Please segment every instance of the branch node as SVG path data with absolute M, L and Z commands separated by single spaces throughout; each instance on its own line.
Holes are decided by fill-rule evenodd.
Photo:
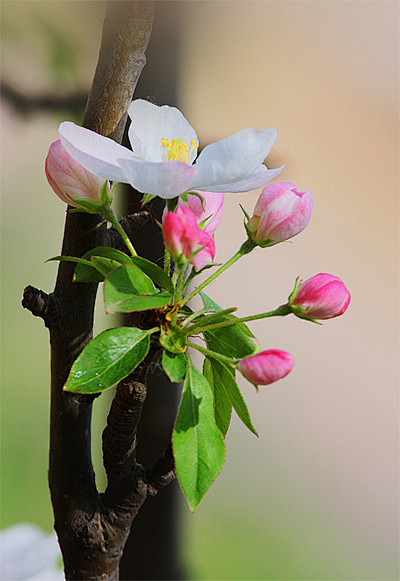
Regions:
M 130 479 L 130 486 L 134 486 L 133 477 L 136 472 L 136 463 L 135 452 L 137 427 L 140 419 L 142 409 L 147 393 L 145 385 L 137 381 L 130 375 L 119 383 L 116 394 L 111 406 L 107 421 L 107 426 L 103 433 L 103 448 L 104 464 L 107 474 L 109 485 L 106 496 L 119 494 L 123 491 L 124 496 L 126 493 L 126 481 Z
M 176 476 L 174 460 L 171 443 L 169 444 L 162 455 L 158 459 L 153 466 L 146 471 L 148 485 L 147 492 L 148 496 L 153 496 L 157 494 L 159 490 L 160 490 L 166 486 L 174 480 Z
M 46 327 L 55 326 L 59 326 L 60 316 L 58 305 L 54 293 L 48 294 L 30 285 L 28 285 L 23 292 L 22 306 L 30 311 L 35 316 L 42 318 Z

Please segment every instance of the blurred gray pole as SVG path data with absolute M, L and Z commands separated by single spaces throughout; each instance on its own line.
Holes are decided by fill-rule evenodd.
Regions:
M 120 567 L 120 579 L 128 581 L 139 580 L 179 580 L 184 579 L 181 550 L 179 541 L 181 513 L 179 509 L 184 503 L 177 482 L 175 481 L 156 496 L 148 499 L 141 509 L 133 524 L 132 531 L 125 547 Z M 151 39 L 146 53 L 147 61 L 135 92 L 135 98 L 149 98 L 159 105 L 166 104 L 178 106 L 178 84 L 180 48 L 179 2 L 157 2 Z M 160 369 L 155 369 L 148 379 L 148 396 L 143 410 L 138 432 L 137 461 L 145 465 L 151 465 L 159 456 L 169 443 L 180 393 L 180 386 L 171 385 Z M 163 248 L 160 228 L 155 223 L 142 228 L 135 240 L 135 247 L 140 255 L 162 264 Z M 142 196 L 127 186 L 123 214 L 128 215 L 140 210 L 140 200 Z M 152 204 L 152 212 L 160 220 L 162 208 L 161 200 L 157 199 Z

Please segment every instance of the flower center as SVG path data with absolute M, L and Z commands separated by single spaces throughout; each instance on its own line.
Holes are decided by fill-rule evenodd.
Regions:
M 193 139 L 190 143 L 190 149 L 182 138 L 176 138 L 171 141 L 165 138 L 161 138 L 161 155 L 162 161 L 181 161 L 189 164 L 193 163 L 198 146 L 197 142 Z

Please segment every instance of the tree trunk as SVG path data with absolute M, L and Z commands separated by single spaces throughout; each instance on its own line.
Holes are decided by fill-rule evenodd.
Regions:
M 49 482 L 55 519 L 55 526 L 63 556 L 67 580 L 116 580 L 119 576 L 119 564 L 132 522 L 146 498 L 155 494 L 175 477 L 171 447 L 167 447 L 152 466 L 146 469 L 136 463 L 136 433 L 146 395 L 146 377 L 157 347 L 152 346 L 148 356 L 138 369 L 119 384 L 109 415 L 103 438 L 104 463 L 109 483 L 104 494 L 100 495 L 96 489 L 90 451 L 90 431 L 92 406 L 95 396 L 68 393 L 62 390 L 73 362 L 92 337 L 93 316 L 97 285 L 93 284 L 72 283 L 73 264 L 61 261 L 54 292 L 49 295 L 30 286 L 25 289 L 23 305 L 43 319 L 50 332 L 51 354 L 51 405 Z M 128 108 L 145 61 L 144 52 L 150 37 L 154 4 L 148 1 L 118 2 L 109 3 L 98 63 L 82 125 L 120 143 L 124 130 Z M 67 213 L 62 250 L 63 255 L 81 256 L 88 250 L 116 239 L 116 231 L 108 231 L 100 216 L 83 213 Z M 132 232 L 148 220 L 135 215 L 127 220 Z

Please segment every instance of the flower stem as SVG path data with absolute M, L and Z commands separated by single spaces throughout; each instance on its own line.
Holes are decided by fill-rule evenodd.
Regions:
M 176 286 L 175 297 L 175 304 L 178 302 L 182 294 L 182 290 L 184 274 L 184 270 L 181 270 L 179 273 Z
M 167 210 L 173 212 L 176 208 L 178 206 L 179 196 L 177 197 L 171 198 L 166 200 Z
M 208 349 L 203 348 L 198 345 L 194 343 L 189 342 L 188 341 L 187 346 L 191 347 L 197 350 L 207 357 L 210 357 L 231 365 L 233 365 L 233 361 L 232 358 L 230 358 L 221 354 L 215 352 Z
M 171 255 L 168 249 L 166 248 L 165 247 L 164 266 L 164 270 L 168 277 L 169 275 L 170 277 L 171 263 Z
M 233 264 L 240 258 L 244 255 L 249 253 L 255 248 L 256 244 L 249 239 L 242 244 L 242 245 L 236 254 L 224 264 L 201 284 L 192 291 L 182 302 L 182 306 L 185 304 L 201 291 L 212 282 Z
M 196 275 L 196 272 L 192 269 L 185 282 L 183 287 L 182 292 L 184 292 L 191 282 Z
M 234 318 L 228 321 L 206 325 L 202 328 L 198 323 L 186 329 L 185 332 L 189 336 L 193 330 L 196 334 L 202 332 L 226 327 L 255 320 L 267 318 L 277 316 L 284 316 L 291 313 L 292 311 L 291 307 L 287 304 L 279 307 L 276 310 L 268 312 L 241 318 Z
M 111 206 L 105 206 L 102 210 L 102 214 L 104 218 L 110 222 L 120 234 L 132 256 L 138 256 L 128 236 L 124 230 L 119 223 L 118 219 L 117 219 Z

